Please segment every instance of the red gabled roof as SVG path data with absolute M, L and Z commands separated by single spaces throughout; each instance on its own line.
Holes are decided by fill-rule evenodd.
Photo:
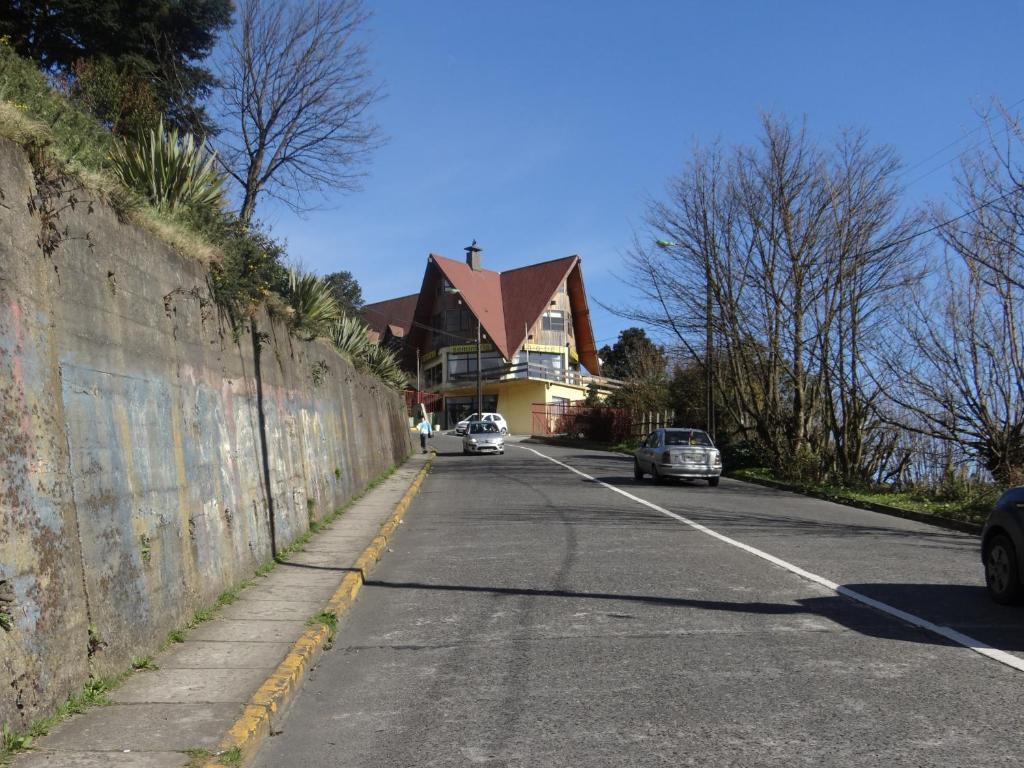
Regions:
M 580 361 L 594 374 L 601 373 L 583 285 L 579 257 L 574 255 L 499 273 L 484 269 L 474 270 L 464 262 L 430 253 L 420 293 L 365 306 L 364 316 L 372 329 L 383 333 L 389 324 L 400 324 L 405 335 L 423 336 L 431 321 L 429 313 L 437 283 L 443 277 L 456 289 L 469 310 L 480 320 L 481 328 L 503 357 L 510 359 L 522 347 L 529 329 L 547 308 L 560 283 L 566 281 Z
M 413 322 L 414 312 L 420 294 L 416 294 L 364 305 L 362 312 L 363 318 L 371 332 L 375 332 L 382 339 L 389 326 L 395 326 L 391 329 L 394 336 L 404 336 L 408 334 Z M 395 333 L 396 329 L 402 333 Z
M 480 322 L 483 329 L 497 349 L 507 358 L 511 356 L 504 325 L 504 306 L 499 273 L 489 270 L 473 270 L 465 263 L 431 253 L 429 259 L 435 263 L 454 288 L 458 290 L 467 307 Z
M 506 314 L 505 319 L 506 335 L 509 340 L 509 346 L 514 353 L 524 343 L 528 330 L 548 306 L 559 285 L 579 261 L 578 256 L 571 256 L 507 271 L 501 273 L 502 292 Z

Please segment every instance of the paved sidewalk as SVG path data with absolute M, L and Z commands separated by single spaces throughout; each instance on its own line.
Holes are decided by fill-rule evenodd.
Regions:
M 429 456 L 417 452 L 387 480 L 356 503 L 331 525 L 314 536 L 302 550 L 242 591 L 237 601 L 219 611 L 216 617 L 188 632 L 184 643 L 173 644 L 155 659 L 158 669 L 135 672 L 110 695 L 112 705 L 94 708 L 61 724 L 11 763 L 14 768 L 177 768 L 188 765 L 198 750 L 217 751 L 256 693 L 280 666 L 309 627 L 306 620 L 323 611 L 342 581 L 393 514 Z

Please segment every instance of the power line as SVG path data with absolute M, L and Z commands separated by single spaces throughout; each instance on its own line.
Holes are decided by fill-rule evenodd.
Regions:
M 963 212 L 954 217 L 938 223 L 928 228 L 878 246 L 854 255 L 855 258 L 872 255 L 881 251 L 901 245 L 945 227 L 982 210 L 1021 191 L 1022 187 L 1018 185 L 998 197 L 985 201 L 974 208 Z
M 897 176 L 898 178 L 906 176 L 912 171 L 926 164 L 932 160 L 958 144 L 967 138 L 985 128 L 987 124 L 983 123 L 937 150 L 922 160 L 902 170 Z M 922 176 L 908 183 L 908 186 L 935 172 L 956 159 L 955 157 L 948 160 Z M 1005 108 L 1011 110 L 1024 103 L 1024 97 Z M 977 147 L 977 143 L 973 145 Z
M 459 335 L 446 330 L 412 320 L 409 325 L 448 336 L 449 338 L 476 343 L 476 337 L 468 337 Z M 387 315 L 379 310 L 372 310 L 365 308 L 361 311 L 375 314 L 383 319 L 388 320 L 391 316 Z M 403 343 L 407 343 L 404 336 Z

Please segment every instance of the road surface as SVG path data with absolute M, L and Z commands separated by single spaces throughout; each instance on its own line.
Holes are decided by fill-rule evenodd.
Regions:
M 440 453 L 393 544 L 340 626 L 335 648 L 325 654 L 276 735 L 265 744 L 255 764 L 263 767 L 578 766 L 1019 766 L 1024 764 L 1024 672 L 1011 666 L 1015 658 L 1024 666 L 1024 609 L 993 606 L 985 596 L 975 537 L 726 479 L 715 490 L 701 483 L 662 486 L 633 480 L 629 457 L 554 446 L 511 444 L 504 456 L 462 456 L 458 440 L 442 435 L 434 441 Z M 996 648 L 993 659 L 919 626 L 925 622 L 963 634 L 970 643 Z M 917 626 L 838 593 L 830 584 L 919 622 Z

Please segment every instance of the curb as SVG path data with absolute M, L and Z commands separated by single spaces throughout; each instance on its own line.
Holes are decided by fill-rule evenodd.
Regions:
M 220 745 L 215 756 L 203 763 L 205 768 L 212 768 L 225 765 L 219 760 L 227 752 L 240 753 L 240 761 L 234 759 L 231 765 L 242 766 L 249 765 L 263 741 L 275 731 L 275 726 L 302 687 L 307 671 L 316 664 L 332 636 L 331 629 L 321 624 L 309 628 L 297 639 L 285 659 L 251 697 L 242 714 L 230 729 Z M 346 574 L 323 610 L 340 618 L 351 606 L 367 575 L 381 557 L 391 536 L 400 523 L 412 499 L 418 491 L 436 456 L 432 453 L 375 537 Z
M 847 506 L 859 508 L 955 531 L 976 535 L 980 535 L 983 525 L 947 518 L 936 515 L 908 510 L 897 507 L 831 495 L 826 493 L 803 489 L 783 482 L 761 478 L 745 477 L 734 477 L 726 475 L 732 479 L 827 501 Z

